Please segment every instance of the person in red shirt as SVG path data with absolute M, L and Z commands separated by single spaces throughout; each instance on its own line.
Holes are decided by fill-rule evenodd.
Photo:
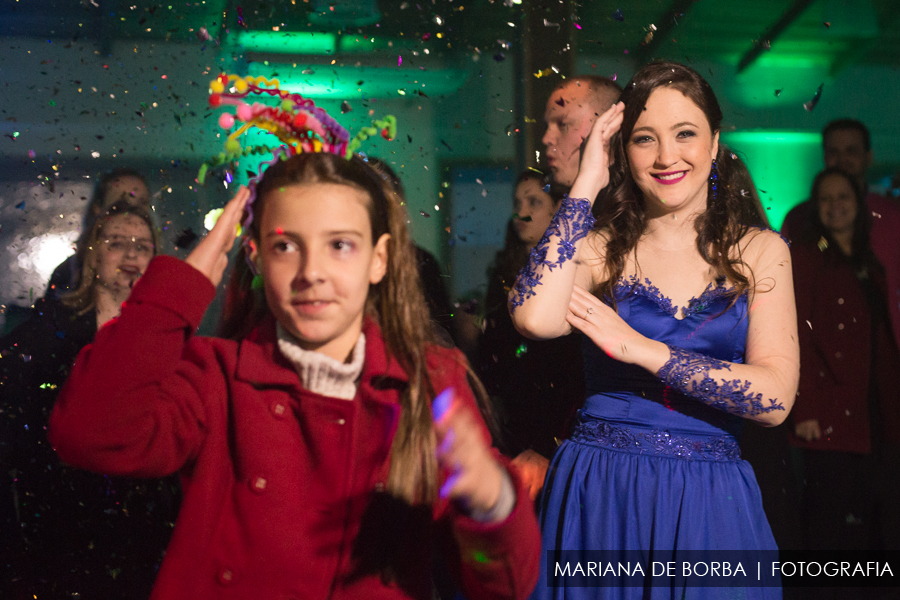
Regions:
M 158 256 L 135 286 L 118 319 L 100 330 L 93 344 L 81 353 L 51 417 L 49 438 L 64 462 L 89 469 L 142 477 L 181 473 L 185 499 L 154 589 L 152 599 L 295 598 L 432 598 L 432 551 L 441 554 L 468 599 L 525 598 L 536 584 L 540 535 L 528 496 L 494 450 L 466 378 L 471 371 L 461 353 L 430 342 L 427 309 L 420 291 L 403 209 L 368 165 L 356 156 L 348 160 L 334 154 L 304 152 L 269 166 L 256 187 L 248 237 L 232 274 L 221 339 L 193 336 L 222 276 L 251 192 L 243 187 L 228 204 L 211 232 L 184 261 Z

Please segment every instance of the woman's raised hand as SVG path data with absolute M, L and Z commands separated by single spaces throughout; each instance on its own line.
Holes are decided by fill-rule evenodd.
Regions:
M 591 202 L 609 182 L 610 149 L 611 139 L 619 130 L 623 121 L 624 102 L 617 102 L 595 120 L 590 133 L 583 143 L 578 174 L 569 195 L 574 198 L 588 198 Z
M 250 196 L 248 188 L 241 186 L 234 198 L 227 203 L 213 228 L 187 257 L 186 262 L 207 276 L 214 286 L 218 286 L 228 262 L 228 254 L 232 247 L 237 236 L 237 227 L 241 221 L 246 203 Z

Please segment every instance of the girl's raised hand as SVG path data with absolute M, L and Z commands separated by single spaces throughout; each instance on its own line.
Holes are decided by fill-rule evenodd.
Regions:
M 186 262 L 207 276 L 214 286 L 218 286 L 228 262 L 228 254 L 232 247 L 237 236 L 237 227 L 241 221 L 246 203 L 250 196 L 249 188 L 241 186 L 233 199 L 228 202 L 213 228 L 187 257 Z
M 434 424 L 438 442 L 437 452 L 438 462 L 451 473 L 440 490 L 441 497 L 457 499 L 470 510 L 487 513 L 494 509 L 499 499 L 505 474 L 503 468 L 493 456 L 470 410 L 457 399 L 452 388 L 447 388 L 433 402 Z
M 578 174 L 569 195 L 574 198 L 588 198 L 591 202 L 609 182 L 610 149 L 611 139 L 619 130 L 623 121 L 624 102 L 617 102 L 595 120 L 588 136 L 583 143 Z

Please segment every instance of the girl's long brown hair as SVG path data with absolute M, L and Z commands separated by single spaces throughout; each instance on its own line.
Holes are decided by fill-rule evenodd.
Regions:
M 626 258 L 635 248 L 647 225 L 645 200 L 631 173 L 626 148 L 632 132 L 652 92 L 659 87 L 671 87 L 681 92 L 704 112 L 714 136 L 720 129 L 723 115 L 714 93 L 708 83 L 694 70 L 678 63 L 662 61 L 650 64 L 640 69 L 626 86 L 620 98 L 625 104 L 622 126 L 611 147 L 614 164 L 611 168 L 609 192 L 600 199 L 601 208 L 596 228 L 606 234 L 606 278 L 599 286 L 599 296 L 615 303 L 615 286 L 623 275 Z M 713 267 L 718 277 L 724 277 L 734 285 L 730 292 L 733 301 L 752 288 L 752 271 L 742 260 L 739 242 L 752 228 L 768 228 L 768 222 L 758 200 L 740 190 L 745 189 L 731 152 L 720 142 L 716 159 L 718 175 L 717 191 L 714 195 L 712 181 L 708 185 L 708 198 L 706 211 L 696 219 L 697 249 L 704 260 Z
M 286 186 L 319 183 L 347 185 L 365 192 L 370 200 L 367 207 L 371 224 L 373 243 L 386 233 L 390 234 L 386 275 L 381 282 L 370 287 L 366 308 L 367 314 L 379 324 L 390 357 L 396 359 L 409 376 L 410 382 L 401 394 L 401 414 L 391 453 L 391 464 L 387 487 L 391 493 L 412 503 L 431 502 L 436 498 L 438 476 L 431 406 L 435 393 L 426 368 L 426 346 L 435 342 L 431 333 L 429 315 L 421 289 L 413 248 L 406 226 L 406 213 L 387 185 L 363 160 L 355 156 L 350 161 L 327 153 L 304 153 L 279 162 L 269 168 L 257 186 L 250 235 L 258 242 L 260 225 L 267 197 L 273 191 Z M 246 336 L 269 311 L 261 290 L 252 289 L 253 276 L 246 262 L 247 250 L 242 247 L 230 279 L 220 332 L 225 337 L 236 339 Z

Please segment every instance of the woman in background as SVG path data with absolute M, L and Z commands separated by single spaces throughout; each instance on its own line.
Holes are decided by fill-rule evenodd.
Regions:
M 0 451 L 4 473 L 12 473 L 13 505 L 3 509 L 13 530 L 4 535 L 2 568 L 10 570 L 0 580 L 2 598 L 67 598 L 138 599 L 148 597 L 177 512 L 178 485 L 176 480 L 140 481 L 93 474 L 71 468 L 61 463 L 46 439 L 46 426 L 50 411 L 80 349 L 92 341 L 97 330 L 119 314 L 121 306 L 155 254 L 156 234 L 146 209 L 120 200 L 92 219 L 92 225 L 82 237 L 81 266 L 73 290 L 56 299 L 51 294 L 37 302 L 29 319 L 0 340 L 0 389 L 2 393 L 2 445 Z
M 803 505 L 806 547 L 828 549 L 894 549 L 900 548 L 896 510 L 900 502 L 898 490 L 898 456 L 900 448 L 900 413 L 896 391 L 900 388 L 900 357 L 890 329 L 884 269 L 874 254 L 869 243 L 870 218 L 862 191 L 848 174 L 832 168 L 818 174 L 811 189 L 812 210 L 806 236 L 792 245 L 802 368 L 798 396 L 794 410 L 792 444 L 802 449 L 805 474 Z
M 543 484 L 546 467 L 560 440 L 565 437 L 567 425 L 583 400 L 584 390 L 580 335 L 571 335 L 551 340 L 539 341 L 527 338 L 515 330 L 507 308 L 507 296 L 518 274 L 528 261 L 529 253 L 546 230 L 562 199 L 544 191 L 545 179 L 539 172 L 529 170 L 522 173 L 516 180 L 513 202 L 513 214 L 508 226 L 504 247 L 496 256 L 490 276 L 485 304 L 484 332 L 480 342 L 476 369 L 492 399 L 501 429 L 500 446 L 507 455 L 518 458 L 513 462 L 522 468 L 533 498 Z
M 90 240 L 90 234 L 97 219 L 102 215 L 115 203 L 123 201 L 149 212 L 151 199 L 144 177 L 135 170 L 128 168 L 116 168 L 101 175 L 98 179 L 82 220 L 81 234 L 76 242 L 76 252 L 56 267 L 50 278 L 47 289 L 47 296 L 57 297 L 71 290 L 77 284 Z

